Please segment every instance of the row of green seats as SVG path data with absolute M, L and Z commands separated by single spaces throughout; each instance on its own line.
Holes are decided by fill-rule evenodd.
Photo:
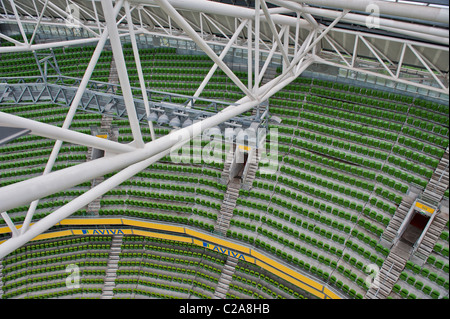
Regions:
M 301 127 L 307 128 L 307 129 L 322 133 L 332 136 L 341 138 L 347 140 L 373 147 L 388 151 L 392 149 L 393 144 L 389 142 L 373 138 L 359 134 L 357 134 L 334 128 L 327 126 L 314 123 L 307 121 L 302 121 L 298 121 L 298 126 Z
M 419 129 L 416 129 L 405 125 L 402 129 L 402 133 L 407 134 L 405 135 L 411 136 L 435 145 L 446 148 L 448 145 L 448 130 L 447 128 L 443 128 L 439 130 L 439 133 L 443 132 L 445 137 L 445 138 L 437 136 L 437 135 L 427 133 Z
M 372 136 L 377 138 L 390 140 L 391 141 L 396 141 L 398 136 L 396 133 L 390 132 L 386 130 L 386 128 L 383 129 L 373 128 L 363 124 L 350 122 L 327 116 L 323 116 L 323 114 L 319 114 L 308 112 L 302 111 L 300 114 L 300 118 L 324 124 L 324 125 L 333 126 L 343 129 Z
M 36 267 L 53 264 L 59 265 L 64 262 L 76 261 L 81 268 L 84 265 L 95 267 L 106 267 L 107 263 L 107 260 L 103 261 L 99 260 L 90 261 L 86 261 L 86 259 L 108 259 L 108 253 L 75 253 L 73 254 L 43 259 L 35 259 L 32 261 L 22 262 L 18 264 L 15 264 L 10 267 L 3 269 L 3 273 L 5 274 L 23 269 L 26 269 L 32 267 Z M 55 266 L 49 266 L 51 271 L 55 271 Z
M 333 190 L 351 197 L 361 200 L 365 202 L 369 200 L 369 195 L 350 188 L 344 186 L 340 183 L 334 183 L 317 177 L 298 170 L 292 169 L 288 167 L 282 166 L 280 170 L 282 172 L 301 179 L 316 185 L 328 188 L 329 190 Z M 297 189 L 305 189 L 306 186 L 304 184 L 303 186 L 298 183 Z M 303 166 L 306 170 L 310 169 L 309 163 L 303 164 Z M 294 180 L 291 184 L 288 180 L 288 185 L 295 187 Z M 332 194 L 326 194 L 330 200 L 332 195 Z M 302 161 L 298 167 L 302 168 Z M 283 184 L 286 181 L 282 179 Z M 368 187 L 368 183 L 364 183 Z M 313 171 L 317 171 L 315 168 L 315 170 L 311 169 Z M 282 176 L 280 176 L 279 179 L 280 180 Z M 363 182 L 360 186 L 362 187 Z
M 369 125 L 384 129 L 385 130 L 390 130 L 398 132 L 402 131 L 401 130 L 402 124 L 397 123 L 390 121 L 378 119 L 369 116 L 361 115 L 357 114 L 356 112 L 350 111 L 349 112 L 312 104 L 306 103 L 303 105 L 303 109 L 316 113 L 321 114 L 325 114 L 332 118 L 349 120 L 355 122 L 362 124 L 365 126 Z M 367 131 L 369 134 L 369 127 L 367 127 Z M 364 131 L 361 132 L 365 133 Z
M 82 293 L 84 294 L 88 293 L 97 294 L 102 294 L 102 288 L 81 288 L 67 289 L 67 285 L 65 281 L 61 282 L 33 286 L 20 289 L 13 292 L 4 294 L 2 297 L 4 299 L 12 298 L 20 296 L 24 294 L 34 294 L 32 295 L 25 296 L 26 299 L 35 298 L 39 298 L 42 296 L 36 295 L 33 295 L 40 291 L 46 290 L 63 289 L 60 291 L 55 291 L 47 294 L 43 294 L 42 297 L 46 299 L 49 298 L 70 295 Z M 72 290 L 70 293 L 66 292 Z
M 302 161 L 298 159 L 288 156 L 284 157 L 284 162 L 299 168 L 305 169 L 335 180 L 339 181 L 340 184 L 344 183 L 353 186 L 355 186 L 364 190 L 373 191 L 374 189 L 374 184 L 370 182 L 350 176 L 342 174 L 335 170 L 331 170 L 315 164 L 307 162 Z M 290 169 L 290 175 L 300 176 L 300 172 L 294 169 Z M 319 161 L 315 154 L 311 154 L 310 159 L 317 160 L 320 164 L 320 158 Z M 304 158 L 305 158 L 306 154 L 307 153 L 303 152 Z M 265 186 L 262 188 L 266 188 Z M 302 153 L 299 154 L 302 155 Z M 289 170 L 286 171 L 289 172 Z
M 96 245 L 90 244 L 88 245 L 83 245 L 73 246 L 62 248 L 58 248 L 50 250 L 44 250 L 34 251 L 30 253 L 19 255 L 14 256 L 6 260 L 3 264 L 5 266 L 16 263 L 26 260 L 56 255 L 57 256 L 61 254 L 71 253 L 79 251 L 90 250 L 110 250 L 110 244 L 100 244 Z
M 399 94 L 391 93 L 378 90 L 359 87 L 347 84 L 340 83 L 332 81 L 323 80 L 321 79 L 301 78 L 304 83 L 311 83 L 317 86 L 332 88 L 339 90 L 348 91 L 348 92 L 357 93 L 361 96 L 371 96 L 384 99 L 403 102 L 408 104 L 412 103 L 413 99 L 412 97 Z
M 64 272 L 59 274 L 47 275 L 41 276 L 37 276 L 17 281 L 3 286 L 2 289 L 4 293 L 12 289 L 18 288 L 25 285 L 31 285 L 39 283 L 64 279 L 65 280 L 67 276 Z M 101 278 L 80 278 L 79 282 L 81 285 L 88 284 L 94 284 L 103 285 L 105 279 Z
M 18 279 L 24 277 L 28 277 L 30 278 L 32 276 L 41 274 L 50 273 L 50 267 L 44 267 L 40 268 L 34 268 L 26 270 L 19 272 L 13 273 L 4 277 L 4 283 L 10 281 Z M 106 276 L 106 271 L 101 269 L 80 269 L 80 276 L 85 277 L 89 276 L 93 276 L 97 277 Z M 65 265 L 61 265 L 55 269 L 58 271 L 63 271 L 65 270 L 67 266 Z
M 395 193 L 391 192 L 380 187 L 378 187 L 375 189 L 375 193 L 380 196 L 384 197 L 384 198 L 389 200 L 396 204 L 400 204 L 403 198 Z M 381 181 L 379 182 L 386 181 L 386 180 L 387 179 L 383 178 L 379 180 Z M 389 183 L 390 179 L 386 182 Z
M 257 288 L 267 294 L 270 295 L 274 294 L 273 297 L 280 299 L 284 297 L 280 296 L 278 297 L 277 293 L 273 292 L 265 286 L 260 283 L 257 284 L 256 281 L 239 276 L 233 275 L 232 279 L 237 282 L 241 283 L 245 285 L 248 285 L 254 288 Z M 230 284 L 230 289 L 238 291 L 251 297 L 262 299 L 268 298 L 259 294 L 251 288 L 247 289 L 246 286 L 238 285 L 234 284 Z M 283 286 L 285 292 L 290 294 L 292 296 L 297 299 L 305 299 L 302 295 L 290 288 Z M 229 296 L 226 298 L 233 299 L 237 299 L 237 297 L 233 295 L 235 297 Z
M 141 211 L 137 210 L 127 209 L 102 209 L 98 212 L 100 216 L 126 216 L 143 218 L 161 221 L 178 223 L 179 224 L 185 224 L 207 230 L 207 231 L 211 231 L 214 229 L 214 225 L 195 219 L 186 217 L 176 216 L 169 214 L 165 214 L 146 212 Z M 187 209 L 186 205 L 183 209 Z
M 336 114 L 335 112 L 329 111 L 329 114 L 335 114 L 341 117 L 347 117 L 350 115 L 343 113 L 338 113 L 342 110 L 358 114 L 366 114 L 375 117 L 381 118 L 387 120 L 404 123 L 407 117 L 406 115 L 399 113 L 384 110 L 371 107 L 366 107 L 362 105 L 354 104 L 326 98 L 318 96 L 310 95 L 305 99 L 308 101 L 326 106 L 331 106 L 338 109 Z M 315 107 L 309 105 L 310 109 L 315 111 Z
M 445 152 L 444 149 L 439 148 L 429 145 L 425 145 L 424 143 L 408 138 L 404 136 L 400 136 L 398 139 L 398 143 L 402 144 L 409 147 L 422 151 L 427 154 L 428 154 L 441 158 Z M 413 157 L 415 153 L 416 158 L 420 155 L 407 149 L 404 149 L 405 156 L 409 157 Z M 407 155 L 408 152 L 412 154 L 409 156 Z M 447 145 L 448 143 L 448 139 L 446 141 Z M 393 151 L 396 148 L 394 147 Z
M 388 163 L 393 164 L 402 168 L 410 172 L 412 172 L 421 176 L 427 180 L 428 181 L 431 177 L 434 172 L 434 170 L 429 169 L 425 167 L 414 163 L 396 156 L 391 155 L 388 159 Z M 408 177 L 406 177 L 406 180 L 413 179 L 414 181 L 414 178 Z
M 294 138 L 291 143 L 298 148 L 306 149 L 338 159 L 345 160 L 357 164 L 364 166 L 369 167 L 376 170 L 381 170 L 382 166 L 381 162 L 371 160 L 342 151 L 333 148 L 329 148 L 317 143 L 308 142 L 307 140 Z M 370 148 L 367 155 L 371 155 L 375 158 L 383 159 L 388 154 L 376 151 Z M 282 145 L 278 148 L 283 152 L 295 152 L 294 148 Z M 371 175 L 375 173 L 368 171 L 367 174 L 367 179 Z M 361 151 L 363 155 L 363 148 L 360 148 Z M 321 135 L 317 137 L 321 140 Z M 341 146 L 345 146 L 343 142 Z
M 414 105 L 418 106 L 431 110 L 446 114 L 448 114 L 449 108 L 449 106 L 447 105 L 443 105 L 436 102 L 428 101 L 420 98 L 416 98 L 414 101 Z
M 379 199 L 375 197 L 371 197 L 369 201 L 369 203 L 373 206 L 378 208 L 379 209 L 392 215 L 394 215 L 396 211 L 396 206 L 392 206 Z M 393 202 L 395 202 L 395 197 L 393 197 L 389 198 L 389 192 L 383 194 L 383 191 L 379 191 L 376 195 L 382 196 L 387 199 Z
M 417 116 L 425 120 L 426 121 L 430 121 L 430 120 L 438 123 L 444 126 L 448 127 L 449 123 L 449 119 L 448 115 L 443 115 L 431 112 L 418 108 L 413 107 L 409 109 L 409 113 L 415 116 Z

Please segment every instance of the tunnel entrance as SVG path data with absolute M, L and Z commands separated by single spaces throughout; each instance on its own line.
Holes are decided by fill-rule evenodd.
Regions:
M 230 177 L 233 178 L 243 178 L 243 174 L 247 163 L 248 157 L 248 153 L 246 152 L 244 152 L 239 160 L 237 161 L 235 165 L 236 165 L 233 171 L 234 171 L 234 174 Z
M 414 245 L 416 242 L 420 237 L 422 233 L 429 221 L 430 217 L 416 210 L 414 210 L 413 215 L 409 223 L 406 228 L 401 237 L 401 241 L 402 241 L 411 245 Z

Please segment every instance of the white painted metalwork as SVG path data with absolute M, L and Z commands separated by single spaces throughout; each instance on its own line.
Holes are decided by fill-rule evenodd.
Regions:
M 0 246 L 0 258 L 29 241 L 87 204 L 145 168 L 207 129 L 220 124 L 259 105 L 294 80 L 313 63 L 333 66 L 430 90 L 448 95 L 448 59 L 448 8 L 426 7 L 395 2 L 363 0 L 255 0 L 255 8 L 240 7 L 207 0 L 118 0 L 114 7 L 111 0 L 94 1 L 74 0 L 1 0 L 0 23 L 16 25 L 23 41 L 12 38 L 10 33 L 0 33 L 0 38 L 15 45 L 0 47 L 0 53 L 26 52 L 66 46 L 96 43 L 96 48 L 70 107 L 62 128 L 33 121 L 0 112 L 0 124 L 31 129 L 31 133 L 56 140 L 43 175 L 0 188 L 0 210 L 13 236 Z M 244 93 L 245 97 L 215 115 L 156 139 L 150 122 L 152 141 L 144 145 L 120 39 L 130 36 L 147 118 L 150 110 L 136 39 L 138 35 L 160 36 L 170 39 L 183 39 L 194 43 L 215 63 L 195 92 L 193 101 L 198 98 L 216 70 L 220 68 L 233 83 Z M 111 45 L 134 143 L 122 144 L 69 130 L 69 128 L 99 57 L 108 39 Z M 114 171 L 118 173 L 31 226 L 31 221 L 39 199 Z M 63 141 L 107 150 L 108 156 L 51 173 Z M 68 3 L 79 6 L 82 17 L 75 18 L 87 37 L 76 39 L 51 41 L 44 43 L 37 41 L 40 28 L 46 26 L 61 28 L 66 26 L 68 14 L 63 8 Z M 244 84 L 223 60 L 232 47 L 247 51 L 248 85 Z M 31 204 L 21 229 L 13 224 L 6 211 L 21 205 Z M 367 7 L 377 5 L 380 10 L 377 33 L 367 27 Z M 276 78 L 262 85 L 262 79 L 276 58 L 282 71 Z M 408 72 L 407 65 L 423 68 L 416 75 L 429 83 L 418 83 L 404 76 Z M 344 21 L 363 27 L 359 31 L 340 27 Z M 32 34 L 29 42 L 24 28 L 31 25 Z M 328 18 L 330 24 L 322 24 L 316 17 Z M 211 45 L 223 47 L 219 56 Z M 126 14 L 119 14 L 123 3 Z M 398 34 L 409 38 L 399 40 Z M 268 8 L 268 3 L 279 7 Z

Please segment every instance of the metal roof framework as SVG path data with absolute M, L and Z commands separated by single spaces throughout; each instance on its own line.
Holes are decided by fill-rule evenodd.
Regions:
M 92 201 L 192 139 L 207 129 L 222 123 L 259 105 L 294 80 L 313 64 L 330 65 L 448 95 L 448 59 L 449 29 L 448 6 L 433 6 L 428 3 L 358 0 L 255 0 L 253 7 L 203 0 L 118 0 L 114 2 L 107 0 L 0 0 L 0 39 L 14 45 L 0 47 L 0 54 L 5 53 L 32 51 L 58 47 L 94 43 L 96 48 L 71 104 L 63 125 L 59 128 L 0 112 L 0 126 L 28 128 L 34 134 L 48 137 L 56 141 L 43 175 L 0 188 L 0 210 L 13 236 L 0 246 L 0 258 L 26 243 Z M 136 38 L 140 33 L 192 41 L 215 63 L 193 96 L 198 98 L 218 67 L 246 96 L 215 115 L 147 143 L 143 141 L 124 58 L 121 38 L 128 37 L 131 42 L 142 92 L 146 92 L 143 76 L 140 70 L 140 58 Z M 110 43 L 117 69 L 127 115 L 134 141 L 126 145 L 71 131 L 70 126 L 107 39 Z M 115 171 L 118 173 L 32 225 L 31 220 L 41 198 Z M 52 169 L 63 141 L 92 146 L 104 150 L 108 156 L 54 172 Z M 235 47 L 247 50 L 248 84 L 244 84 L 224 62 L 227 51 Z M 51 26 L 76 27 L 83 30 L 85 37 L 74 39 L 59 39 L 41 42 L 36 37 L 44 25 Z M 10 220 L 6 211 L 21 205 L 30 205 L 22 227 L 18 228 Z M 281 74 L 262 86 L 261 81 L 274 55 L 281 60 Z M 14 25 L 14 29 L 21 35 L 19 40 L 3 30 L 2 25 Z M 32 35 L 26 35 L 24 24 L 34 26 Z M 222 46 L 224 50 L 218 55 L 210 45 Z M 148 99 L 143 95 L 146 112 L 149 116 Z

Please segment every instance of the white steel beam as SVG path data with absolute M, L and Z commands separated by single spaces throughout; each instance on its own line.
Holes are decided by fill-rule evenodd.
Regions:
M 261 0 L 261 6 L 265 16 L 268 22 L 269 27 L 271 30 L 273 36 L 278 45 L 280 51 L 282 55 L 285 65 L 289 65 L 290 62 L 286 51 L 285 48 L 282 43 L 280 38 L 278 36 L 278 31 L 277 31 L 270 14 L 268 11 L 268 8 L 264 0 Z
M 389 69 L 381 58 L 377 53 L 372 46 L 363 36 L 359 36 L 359 37 L 366 46 L 379 62 L 388 73 L 393 77 L 394 77 L 394 75 L 390 69 Z
M 48 43 L 44 43 L 32 45 L 27 45 L 23 44 L 14 46 L 10 46 L 0 47 L 0 53 L 8 53 L 23 52 L 41 50 L 52 48 L 77 45 L 81 44 L 85 44 L 94 42 L 98 42 L 99 38 L 82 38 L 84 39 L 71 40 L 54 42 Z
M 381 17 L 377 17 L 377 28 L 384 30 L 412 36 L 423 39 L 428 41 L 431 40 L 438 43 L 449 44 L 449 36 L 448 31 L 443 28 L 435 27 L 431 27 L 423 25 L 391 19 Z M 301 5 L 301 4 L 283 0 L 266 0 L 266 1 L 294 9 L 298 12 L 302 12 L 304 17 L 309 21 L 308 17 L 313 15 L 335 19 L 340 13 L 340 11 L 336 10 L 313 7 Z M 367 20 L 368 16 L 366 15 L 355 13 L 348 13 L 342 21 L 365 26 L 367 25 Z
M 144 11 L 148 17 L 158 25 L 160 29 L 164 31 L 167 35 L 173 35 L 165 29 L 167 28 L 164 28 L 158 20 L 154 17 L 153 16 L 149 11 L 144 8 L 142 8 L 142 11 Z
M 41 20 L 47 7 L 48 1 L 49 0 L 46 0 L 43 7 L 41 12 L 38 18 L 37 23 L 34 30 L 31 38 L 29 43 L 32 44 L 36 35 L 38 29 L 40 25 Z
M 297 18 L 298 20 L 301 14 L 307 22 L 308 21 L 313 28 L 317 28 L 320 26 L 319 25 L 312 15 L 307 11 L 307 7 L 301 4 L 288 1 L 284 0 L 266 0 L 266 1 L 289 9 L 297 13 Z
M 402 66 L 405 53 L 407 46 L 405 42 L 402 47 L 402 49 L 400 55 L 399 61 L 397 67 L 397 69 L 395 77 L 396 78 L 398 79 L 399 77 Z
M 413 19 L 449 24 L 449 10 L 442 8 L 412 4 L 378 0 L 306 0 L 308 1 L 300 0 L 291 0 L 298 3 L 306 3 L 318 6 L 328 7 L 351 10 L 354 11 L 366 11 L 369 6 L 376 6 L 379 8 L 379 12 L 385 15 L 389 15 Z
M 23 45 L 22 43 L 16 40 L 5 35 L 1 33 L 0 34 L 0 38 L 6 39 L 5 40 L 15 44 L 16 45 Z
M 19 233 L 16 227 L 7 213 L 8 212 L 2 212 L 1 215 L 3 219 L 7 225 L 10 229 L 12 234 L 12 237 L 16 237 L 20 234 Z M 2 258 L 1 256 L 0 259 Z
M 150 109 L 147 92 L 146 88 L 143 74 L 140 60 L 139 51 L 137 45 L 134 31 L 134 27 L 133 23 L 130 9 L 130 5 L 128 1 L 125 1 L 124 5 L 127 19 L 127 23 L 129 28 L 130 38 L 132 46 L 135 61 L 139 79 L 142 96 L 147 117 L 148 118 L 150 114 Z M 155 140 L 155 135 L 152 121 L 148 121 L 149 128 L 152 140 Z
M 407 44 L 409 49 L 410 49 L 422 64 L 428 71 L 434 79 L 441 87 L 442 88 L 448 90 L 448 86 L 447 88 L 431 69 L 422 56 L 412 45 L 408 44 Z
M 256 99 L 253 93 L 248 90 L 247 88 L 240 80 L 228 67 L 223 61 L 221 61 L 211 48 L 207 44 L 195 31 L 185 20 L 173 7 L 167 0 L 155 0 L 168 15 L 178 24 L 202 50 L 224 71 L 224 73 L 246 94 L 253 98 L 251 99 Z
M 55 131 L 61 131 L 61 134 L 72 132 L 68 130 L 72 122 L 79 104 L 85 91 L 102 51 L 108 36 L 108 30 L 105 29 L 95 49 L 75 95 L 69 108 L 68 112 L 60 130 Z M 62 139 L 57 138 L 54 146 L 50 155 L 43 173 L 44 175 L 48 173 L 52 170 L 57 157 L 63 142 Z M 30 205 L 20 232 L 23 233 L 27 231 L 38 204 L 40 200 L 35 200 Z M 73 143 L 77 144 L 85 140 L 90 140 L 95 143 L 99 142 L 97 137 L 94 141 L 93 136 L 73 134 L 74 138 Z M 123 0 L 119 0 L 112 14 L 116 17 L 120 10 Z M 42 134 L 51 134 L 48 132 L 54 131 L 54 127 L 58 129 L 60 127 L 48 126 L 42 129 Z M 40 122 L 30 123 L 28 121 L 27 128 Z M 36 128 L 32 133 L 39 135 L 38 132 L 39 128 Z M 111 144 L 109 141 L 104 144 Z M 46 137 L 55 138 L 55 136 L 52 137 L 48 136 Z M 9 123 L 13 123 L 11 119 Z
M 48 4 L 49 10 L 53 10 L 53 11 L 58 13 L 61 17 L 61 18 L 66 19 L 69 17 L 69 13 L 65 11 L 60 8 L 55 4 L 50 1 Z M 98 37 L 101 35 L 94 31 L 89 27 L 81 21 L 76 17 L 73 17 L 74 19 L 79 25 L 81 27 L 92 34 L 93 36 Z
M 344 58 L 340 52 L 336 47 L 332 41 L 330 40 L 329 36 L 325 36 L 324 38 L 330 45 L 333 49 L 339 56 L 344 63 L 348 65 L 346 66 L 350 66 L 349 62 Z
M 219 58 L 222 62 L 224 58 L 236 40 L 246 24 L 247 24 L 247 20 L 245 20 L 241 22 L 241 23 L 225 47 L 222 51 L 219 57 Z M 216 62 L 211 68 L 208 73 L 205 77 L 200 85 L 197 89 L 193 96 L 195 97 L 199 97 L 202 92 L 213 75 L 217 69 L 218 66 Z
M 189 139 L 193 137 L 194 133 L 199 134 L 206 129 L 217 125 L 251 109 L 260 103 L 260 100 L 251 100 L 251 101 L 233 108 L 229 107 L 218 113 L 210 117 L 186 127 L 173 132 L 148 143 L 142 148 L 138 148 L 133 151 L 112 156 L 104 157 L 36 177 L 0 188 L 0 211 L 7 211 L 12 208 L 29 203 L 35 199 L 42 198 L 59 191 L 67 189 L 111 172 L 122 169 L 128 166 L 158 154 L 172 147 L 182 139 Z
M 250 19 L 255 20 L 257 15 L 254 9 L 240 6 L 236 6 L 213 1 L 205 0 L 185 1 L 187 0 L 170 0 L 168 1 L 175 9 L 196 12 L 202 12 L 206 14 L 215 14 L 232 18 Z M 279 14 L 272 15 L 272 19 L 275 23 L 280 25 L 289 24 L 294 28 L 296 23 L 295 18 Z M 159 6 L 158 0 L 139 0 L 139 3 Z M 310 23 L 302 19 L 300 22 L 300 27 L 310 29 L 311 27 Z M 265 17 L 261 17 L 261 21 L 266 21 Z
M 260 33 L 261 11 L 261 7 L 260 0 L 255 0 L 255 31 L 254 52 L 254 76 L 255 82 L 253 86 L 253 92 L 257 93 L 259 89 L 259 86 L 256 81 L 258 79 L 260 70 L 260 50 L 259 52 L 260 44 Z
M 24 128 L 31 130 L 31 134 L 58 140 L 62 143 L 62 141 L 70 143 L 92 147 L 101 149 L 111 153 L 118 153 L 129 152 L 135 150 L 133 146 L 116 142 L 115 141 L 99 138 L 92 135 L 85 134 L 56 126 L 21 117 L 8 113 L 0 112 L 0 122 L 2 126 Z M 55 147 L 53 153 L 55 153 L 59 149 Z M 50 169 L 50 160 L 48 166 Z
M 252 25 L 252 20 L 248 18 L 247 27 L 247 55 L 248 83 L 248 89 L 251 90 L 253 89 L 253 51 L 252 44 L 253 40 Z
M 14 13 L 15 18 L 21 34 L 24 41 L 24 44 L 28 45 L 29 43 L 23 28 L 23 26 L 18 13 L 17 10 L 14 0 L 10 0 L 10 4 L 12 9 Z
M 348 10 L 344 10 L 339 17 L 334 20 L 326 29 L 322 31 L 318 37 L 316 37 L 314 41 L 308 46 L 303 50 L 298 52 L 289 65 L 289 66 L 285 71 L 284 69 L 281 75 L 274 79 L 275 83 L 274 85 L 283 79 L 294 66 L 307 55 L 310 50 L 315 48 L 316 44 L 331 30 L 332 30 L 342 17 L 344 17 Z M 317 31 L 313 30 L 312 29 L 311 33 L 315 33 Z
M 315 62 L 323 64 L 347 69 L 356 72 L 373 76 L 378 77 L 400 83 L 413 86 L 420 88 L 437 92 L 445 94 L 449 94 L 449 87 L 442 88 L 438 88 L 433 86 L 426 85 L 416 82 L 415 83 L 413 78 L 411 81 L 393 76 L 361 68 L 353 67 L 348 67 L 345 65 L 336 63 L 317 56 L 315 58 Z
M 119 80 L 121 87 L 130 127 L 134 139 L 132 143 L 137 147 L 143 147 L 144 144 L 133 98 L 132 92 L 125 61 L 122 47 L 115 18 L 112 14 L 113 12 L 112 2 L 108 0 L 101 0 L 102 6 L 105 18 L 111 46 Z
M 92 188 L 86 192 L 32 225 L 26 232 L 19 234 L 8 216 L 4 216 L 5 213 L 1 213 L 6 222 L 7 220 L 7 224 L 13 232 L 13 237 L 6 241 L 0 245 L 0 259 L 4 257 L 13 251 L 22 246 L 44 232 L 71 215 L 91 202 L 146 168 L 166 155 L 170 153 L 169 149 L 152 157 L 129 166 L 118 173 Z M 183 143 L 181 143 L 177 147 L 181 147 Z
M 257 79 L 255 80 L 256 86 L 259 86 L 259 84 L 264 76 L 270 62 L 277 48 L 277 42 L 275 42 L 272 47 L 271 51 L 270 51 L 260 72 Z M 286 31 L 287 26 L 284 26 L 278 35 L 279 37 L 283 36 L 283 35 Z

